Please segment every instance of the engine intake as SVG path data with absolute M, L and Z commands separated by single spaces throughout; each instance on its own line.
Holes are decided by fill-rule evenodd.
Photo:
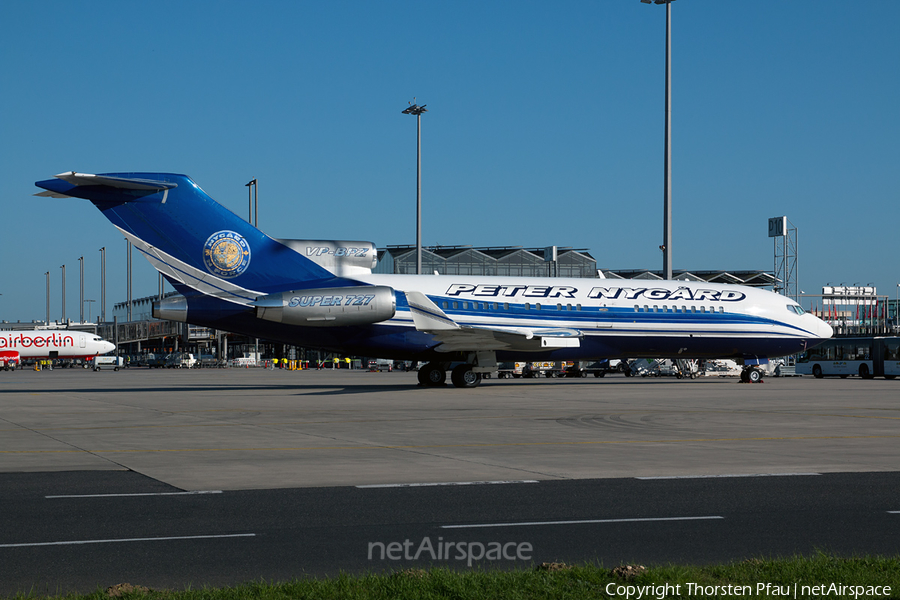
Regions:
M 278 293 L 260 298 L 255 302 L 257 318 L 270 321 L 301 326 L 318 327 L 350 326 L 371 324 L 391 319 L 396 311 L 396 301 L 393 288 L 384 286 L 356 286 L 337 288 L 320 288 Z

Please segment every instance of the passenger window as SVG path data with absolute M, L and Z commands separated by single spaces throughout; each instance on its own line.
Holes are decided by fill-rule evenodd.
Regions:
M 498 303 L 493 303 L 493 309 L 498 311 L 499 307 Z
M 455 310 L 456 309 L 458 309 L 458 302 L 454 301 L 452 304 L 452 308 Z
M 583 310 L 582 309 L 582 305 L 578 304 L 576 306 L 576 310 L 579 311 Z
M 532 309 L 531 308 L 530 302 L 525 304 L 525 309 L 528 310 Z
M 442 304 L 442 305 L 444 309 L 448 309 L 449 306 L 447 301 L 444 301 Z
M 509 303 L 505 303 L 503 304 L 504 310 L 509 310 Z
M 535 308 L 536 306 L 536 310 L 541 310 L 541 305 L 540 303 L 536 303 Z

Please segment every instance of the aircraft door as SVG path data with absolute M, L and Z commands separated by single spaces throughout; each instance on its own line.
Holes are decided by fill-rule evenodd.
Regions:
M 86 348 L 86 336 L 84 335 L 79 335 L 79 347 L 83 349 Z

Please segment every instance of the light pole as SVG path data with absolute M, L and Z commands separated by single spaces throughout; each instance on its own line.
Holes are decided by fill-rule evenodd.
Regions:
M 66 320 L 66 266 L 61 264 L 62 276 L 62 310 L 61 319 L 64 324 Z
M 422 274 L 422 254 L 421 231 L 421 114 L 427 112 L 426 105 L 418 106 L 417 104 L 411 103 L 409 107 L 402 111 L 402 114 L 411 114 L 417 116 L 417 206 L 416 229 L 417 274 Z
M 80 273 L 79 288 L 79 293 L 80 315 L 79 322 L 82 323 L 84 322 L 84 316 L 83 312 L 84 304 L 84 256 L 78 258 L 79 264 Z
M 248 188 L 249 214 L 248 220 L 250 224 L 258 227 L 258 182 L 256 178 L 254 178 L 244 186 Z M 254 194 L 255 196 L 255 203 L 254 200 Z M 255 217 L 253 216 L 255 211 Z
M 127 321 L 131 323 L 132 317 L 132 243 L 126 238 L 126 267 L 127 275 L 126 279 L 127 291 L 126 309 Z
M 671 197 L 671 9 L 670 5 L 673 0 L 641 0 L 641 2 L 649 4 L 653 2 L 666 5 L 666 59 L 665 82 L 665 139 L 664 162 L 664 208 L 663 241 L 661 248 L 663 252 L 663 263 L 664 279 L 672 280 L 672 220 Z
M 89 310 L 89 317 L 88 322 L 92 321 L 91 320 L 92 309 L 91 304 L 88 304 Z M 96 301 L 92 299 L 86 299 L 82 301 L 84 302 L 82 303 L 92 303 Z
M 50 314 L 50 271 L 45 272 L 46 282 L 46 319 L 45 324 L 49 326 Z
M 105 316 L 106 288 L 106 271 L 105 246 L 99 250 L 101 254 L 101 305 L 100 318 L 101 322 L 105 322 L 106 318 Z

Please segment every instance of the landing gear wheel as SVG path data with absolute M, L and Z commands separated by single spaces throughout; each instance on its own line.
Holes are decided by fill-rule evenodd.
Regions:
M 762 381 L 763 374 L 761 370 L 760 370 L 755 367 L 751 367 L 743 370 L 740 376 L 741 382 L 746 383 L 758 383 Z
M 482 378 L 480 373 L 475 373 L 472 369 L 472 365 L 466 364 L 462 364 L 455 367 L 451 372 L 451 381 L 456 388 L 472 388 L 477 387 L 480 383 Z
M 418 380 L 421 385 L 428 387 L 443 385 L 446 379 L 446 372 L 441 366 L 433 363 L 427 363 L 418 371 Z

